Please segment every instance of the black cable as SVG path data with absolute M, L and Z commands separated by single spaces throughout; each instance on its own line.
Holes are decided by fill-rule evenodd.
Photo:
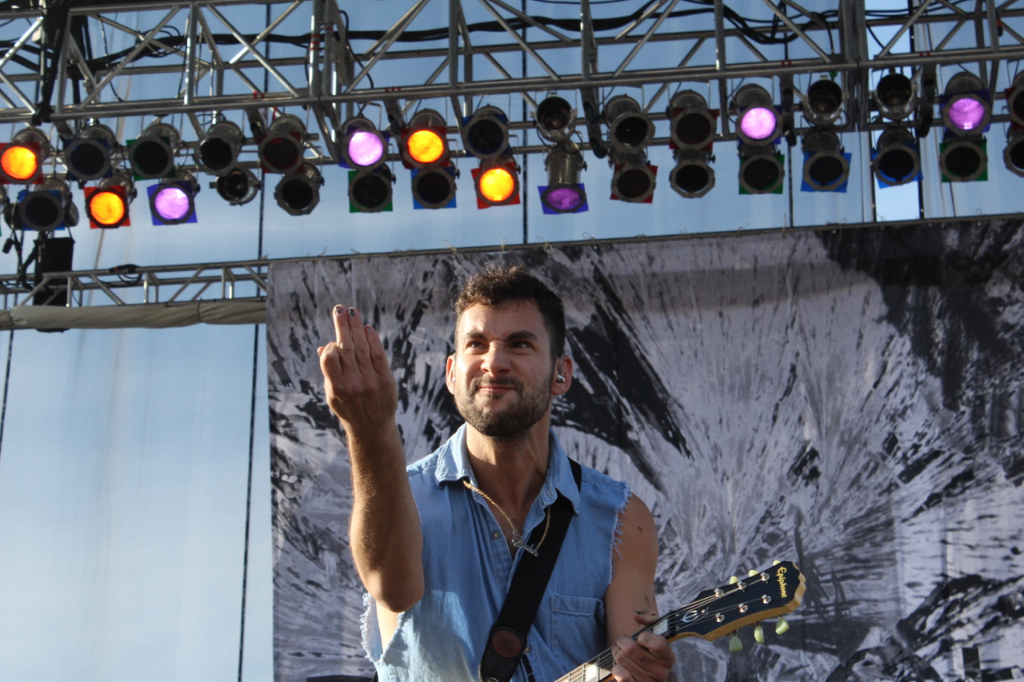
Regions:
M 0 452 L 2 452 L 2 446 L 4 430 L 9 384 L 14 334 L 15 329 L 11 329 L 8 347 L 5 378 L 2 403 L 2 408 L 0 408 Z
M 870 25 L 865 25 L 869 33 L 876 42 L 880 48 L 884 49 L 885 45 L 878 37 L 874 32 Z
M 774 15 L 769 19 L 757 19 L 740 14 L 729 6 L 723 6 L 723 17 L 737 30 L 752 42 L 763 45 L 786 44 L 798 38 L 795 34 L 779 35 L 781 27 L 779 16 Z M 158 34 L 167 48 L 148 45 L 131 60 L 160 59 L 171 55 L 185 44 L 185 39 L 176 28 L 165 28 Z M 85 61 L 91 70 L 110 70 L 127 58 L 139 43 L 115 53 L 109 53 L 105 31 L 101 25 L 106 55 L 93 56 L 87 48 Z M 649 0 L 629 15 L 596 19 L 592 23 L 595 33 L 617 30 L 639 19 L 656 0 Z M 447 39 L 449 26 L 437 28 L 403 32 L 396 40 L 402 43 L 416 43 Z M 341 10 L 346 27 L 346 45 L 358 64 L 364 66 L 351 48 L 351 40 L 376 41 L 384 35 L 384 30 L 351 31 L 348 14 Z M 581 31 L 579 19 L 557 19 L 541 16 L 530 17 L 537 24 L 569 32 Z M 666 18 L 676 19 L 714 13 L 714 0 L 685 0 L 702 8 L 670 12 Z M 311 37 L 309 33 L 292 36 L 271 33 L 264 38 L 265 43 L 275 42 L 299 47 L 308 46 Z M 495 20 L 467 25 L 470 33 L 488 32 L 503 33 L 507 29 Z M 808 28 L 838 18 L 838 11 L 830 10 L 816 14 L 799 27 Z M 867 17 L 892 19 L 908 17 L 910 12 L 903 10 L 872 10 L 865 13 Z M 526 21 L 515 17 L 506 20 L 507 26 L 516 32 L 531 25 Z M 212 34 L 215 44 L 236 44 L 237 40 L 231 34 Z M 20 48 L 28 54 L 39 54 L 44 61 L 49 51 L 30 45 Z M 68 75 L 74 79 L 82 79 L 83 75 L 75 64 L 69 64 Z M 39 67 L 16 54 L 10 59 L 31 69 Z M 578 4 L 566 0 L 533 0 L 547 5 Z M 593 4 L 617 4 L 625 0 L 594 0 Z M 0 49 L 13 46 L 14 40 L 0 40 Z M 953 6 L 964 4 L 968 0 L 950 0 Z M 755 30 L 755 26 L 768 29 L 767 33 Z M 251 42 L 256 34 L 242 36 Z M 119 101 L 123 101 L 115 91 L 115 96 Z M 660 15 L 652 15 L 649 19 L 654 19 Z
M 259 333 L 260 325 L 256 323 L 254 336 L 250 426 L 248 457 L 248 463 L 247 486 L 243 566 L 242 598 L 241 619 L 242 620 L 238 676 L 238 682 L 242 682 L 244 655 L 245 618 L 249 551 L 253 470 L 257 383 L 258 373 Z
M 563 5 L 578 6 L 581 4 L 577 1 L 565 0 L 532 0 L 535 2 L 554 5 Z M 625 2 L 630 2 L 633 0 L 591 0 L 590 5 L 592 6 L 596 5 L 615 4 Z
M 239 655 L 237 682 L 243 682 L 245 630 L 250 532 L 252 484 L 254 449 L 255 418 L 259 341 L 259 324 L 255 325 L 250 419 L 249 452 L 247 486 L 246 516 L 244 542 L 242 596 L 241 605 Z M 258 247 L 257 258 L 262 257 L 263 234 L 265 210 L 266 186 L 266 171 L 261 172 L 260 207 L 258 221 Z M 264 92 L 269 88 L 269 72 L 264 69 Z M 266 7 L 266 23 L 269 27 L 271 20 L 271 9 L 269 3 Z M 270 46 L 268 42 L 264 48 L 265 58 L 270 59 Z
M 355 51 L 351 49 L 351 44 L 348 38 L 350 27 L 350 19 L 346 11 L 338 9 L 345 23 L 346 37 L 345 47 L 362 69 L 365 68 L 364 64 L 358 57 Z M 371 73 L 367 72 L 367 76 L 371 89 L 375 89 L 375 85 Z

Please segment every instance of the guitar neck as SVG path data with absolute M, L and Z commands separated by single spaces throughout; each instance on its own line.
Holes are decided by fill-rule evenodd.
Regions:
M 634 640 L 645 631 L 663 636 L 670 642 L 688 636 L 699 636 L 710 641 L 745 626 L 791 612 L 799 606 L 805 589 L 804 577 L 792 562 L 781 562 L 746 579 L 703 592 L 692 602 L 669 613 L 653 623 L 639 630 L 631 636 Z M 602 682 L 610 678 L 614 660 L 609 648 L 554 682 Z
M 602 682 L 611 678 L 611 670 L 614 665 L 614 661 L 611 649 L 607 649 L 585 663 L 579 666 L 554 682 Z M 630 638 L 635 639 L 644 632 L 664 629 L 666 623 L 673 614 L 669 614 L 658 621 L 634 633 Z

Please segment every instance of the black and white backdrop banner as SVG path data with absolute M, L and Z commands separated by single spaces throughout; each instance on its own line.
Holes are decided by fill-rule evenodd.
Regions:
M 460 424 L 442 377 L 450 345 L 452 291 L 470 272 L 493 260 L 524 263 L 562 295 L 567 305 L 568 345 L 577 369 L 571 392 L 554 404 L 556 431 L 570 456 L 628 482 L 653 510 L 662 541 L 656 589 L 662 611 L 688 603 L 698 592 L 777 559 L 793 559 L 807 576 L 807 592 L 787 634 L 757 646 L 745 630 L 743 653 L 729 655 L 726 638 L 711 643 L 691 637 L 676 644 L 679 678 L 688 682 L 897 680 L 987 681 L 1024 678 L 1024 398 L 1024 230 L 1020 221 L 985 221 L 892 228 L 859 228 L 618 244 L 589 244 L 492 254 L 433 254 L 274 264 L 267 310 L 272 460 L 275 604 L 275 680 L 289 682 L 325 675 L 371 676 L 359 642 L 362 592 L 347 543 L 350 484 L 344 436 L 325 404 L 316 348 L 333 337 L 330 310 L 335 303 L 358 306 L 384 340 L 400 385 L 399 420 L 409 462 L 429 454 Z M 581 663 L 597 652 L 578 652 Z

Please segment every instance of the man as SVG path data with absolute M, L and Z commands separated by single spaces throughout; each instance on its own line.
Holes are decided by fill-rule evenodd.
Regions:
M 492 626 L 503 604 L 511 575 L 524 551 L 544 552 L 544 538 L 524 550 L 534 528 L 548 523 L 548 508 L 560 495 L 569 499 L 575 512 L 527 641 L 527 652 L 513 679 L 551 682 L 611 645 L 615 663 L 612 673 L 619 682 L 665 680 L 676 658 L 665 638 L 644 632 L 636 641 L 627 636 L 657 618 L 653 583 L 659 547 L 651 511 L 622 484 L 586 467 L 578 488 L 567 458 L 550 428 L 552 401 L 571 387 L 573 362 L 564 352 L 565 326 L 561 300 L 521 267 L 480 271 L 467 282 L 456 303 L 455 350 L 446 363 L 446 384 L 466 422 L 439 451 L 407 468 L 396 422 L 397 389 L 382 342 L 354 308 L 335 307 L 336 341 L 318 349 L 328 403 L 342 423 L 347 436 L 353 483 L 351 545 L 357 569 L 369 596 L 363 641 L 381 680 L 473 682 Z

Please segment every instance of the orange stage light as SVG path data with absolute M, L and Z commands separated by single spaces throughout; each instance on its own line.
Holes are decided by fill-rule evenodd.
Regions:
M 108 188 L 94 192 L 88 197 L 87 210 L 90 220 L 100 227 L 117 227 L 122 224 L 127 212 L 127 206 L 126 201 L 122 193 L 113 188 Z
M 39 161 L 37 153 L 26 146 L 11 144 L 6 147 L 0 157 L 0 167 L 5 175 L 15 181 L 29 181 L 39 172 Z
M 491 203 L 502 203 L 511 197 L 515 190 L 515 180 L 510 171 L 503 167 L 493 167 L 483 172 L 479 179 L 480 194 Z
M 432 164 L 441 159 L 444 154 L 445 146 L 443 139 L 436 131 L 428 129 L 422 129 L 414 132 L 409 136 L 407 143 L 408 154 L 416 162 L 422 164 Z

